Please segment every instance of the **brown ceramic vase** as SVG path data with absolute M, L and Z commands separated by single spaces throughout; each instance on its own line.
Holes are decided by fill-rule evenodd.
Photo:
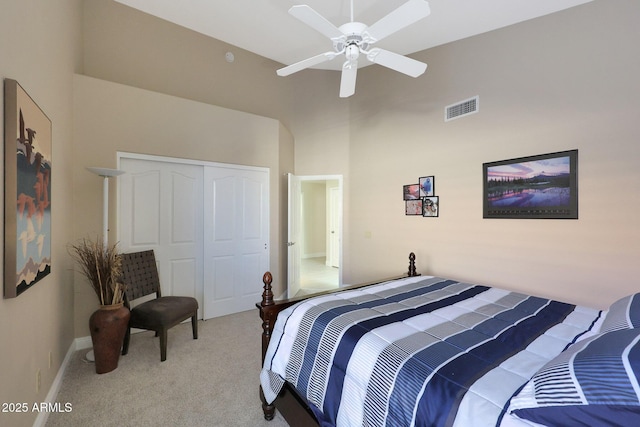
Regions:
M 130 310 L 121 303 L 119 304 L 102 306 L 92 314 L 89 320 L 90 331 L 93 345 L 96 373 L 101 374 L 110 372 L 117 368 L 125 334 L 130 316 Z

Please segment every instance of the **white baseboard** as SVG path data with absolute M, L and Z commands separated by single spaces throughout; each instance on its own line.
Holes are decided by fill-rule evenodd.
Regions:
M 74 341 L 75 347 L 75 351 L 80 350 L 92 348 L 93 344 L 92 343 L 91 336 L 86 336 L 84 337 L 80 337 L 75 339 Z
M 77 351 L 92 348 L 93 346 L 91 336 L 87 336 L 76 338 L 71 344 L 59 369 L 48 393 L 45 402 L 48 404 L 52 404 L 56 402 L 57 396 L 61 386 L 63 377 L 72 355 Z M 49 413 L 46 411 L 41 411 L 38 415 L 32 427 L 44 427 L 48 419 Z M 130 333 L 145 332 L 142 330 L 133 328 Z
M 310 253 L 304 254 L 300 257 L 304 259 L 323 257 L 326 257 L 326 253 L 324 252 L 320 252 L 316 253 Z
M 57 396 L 61 386 L 63 377 L 72 355 L 77 351 L 92 348 L 93 346 L 91 336 L 86 336 L 77 338 L 72 342 L 58 371 L 46 398 L 45 402 L 48 404 L 52 404 L 56 402 Z M 46 410 L 38 413 L 38 415 L 32 427 L 45 427 L 49 414 Z M 133 328 L 130 333 L 145 332 L 142 330 Z M 62 402 L 63 404 L 68 402 Z
M 76 347 L 78 339 L 76 339 L 71 344 L 59 369 L 47 395 L 46 399 L 46 403 L 55 403 L 61 386 L 63 377 L 72 355 L 78 348 Z M 38 413 L 38 415 L 33 425 L 35 427 L 44 427 L 48 419 L 49 413 L 48 411 L 43 411 Z M 89 336 L 89 347 L 91 347 L 91 339 Z

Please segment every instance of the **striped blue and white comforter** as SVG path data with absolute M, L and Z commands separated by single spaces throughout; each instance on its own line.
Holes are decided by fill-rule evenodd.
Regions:
M 600 311 L 504 290 L 433 277 L 419 276 L 392 281 L 369 287 L 308 299 L 283 311 L 276 322 L 261 374 L 261 383 L 267 403 L 273 401 L 286 380 L 295 386 L 316 411 L 322 426 L 472 426 L 513 425 L 514 417 L 505 412 L 510 399 L 539 368 L 573 342 L 588 334 L 600 315 Z

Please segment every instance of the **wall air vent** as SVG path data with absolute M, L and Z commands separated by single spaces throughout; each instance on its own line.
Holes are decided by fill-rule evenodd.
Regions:
M 445 107 L 445 122 L 452 120 L 478 112 L 479 108 L 479 95 L 474 97 Z

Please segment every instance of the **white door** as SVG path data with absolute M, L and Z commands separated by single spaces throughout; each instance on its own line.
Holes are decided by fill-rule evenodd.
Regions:
M 195 297 L 200 305 L 199 318 L 208 318 L 250 309 L 261 299 L 263 273 L 269 268 L 268 236 L 269 214 L 268 169 L 168 159 L 154 156 L 120 155 L 119 168 L 127 172 L 119 177 L 118 234 L 120 250 L 128 252 L 150 249 L 155 250 L 163 295 L 182 295 Z
M 204 230 L 205 241 L 204 245 L 205 319 L 251 309 L 260 301 L 262 290 L 262 276 L 269 268 L 268 246 L 269 230 L 269 195 L 268 188 L 269 180 L 268 171 L 233 167 L 205 167 L 204 172 L 205 190 L 204 199 L 205 213 Z
M 340 267 L 340 231 L 341 193 L 338 187 L 331 187 L 329 190 L 328 207 L 329 229 L 327 265 L 338 268 Z
M 300 289 L 300 274 L 301 252 L 302 247 L 301 242 L 301 189 L 300 178 L 290 173 L 288 175 L 288 236 L 287 247 L 288 245 L 287 289 L 288 297 L 291 298 L 295 296 Z
M 330 221 L 335 221 L 335 234 L 332 239 L 327 239 L 333 246 L 331 257 L 335 258 L 332 265 L 339 268 L 341 264 L 342 220 L 342 193 L 343 181 L 341 175 L 303 176 L 288 174 L 288 271 L 287 285 L 289 298 L 293 297 L 300 290 L 301 276 L 301 242 L 304 238 L 301 225 L 303 221 L 301 206 L 301 181 L 337 181 L 336 191 L 327 196 L 327 205 L 334 204 Z M 342 270 L 338 269 L 338 286 L 342 285 Z
M 180 295 L 196 297 L 202 309 L 203 297 L 203 238 L 202 234 L 203 216 L 202 192 L 203 188 L 203 172 L 202 167 L 187 164 L 151 161 L 138 159 L 122 158 L 119 167 L 126 172 L 119 179 L 119 246 L 121 251 L 128 252 L 153 249 L 156 256 L 163 295 Z

